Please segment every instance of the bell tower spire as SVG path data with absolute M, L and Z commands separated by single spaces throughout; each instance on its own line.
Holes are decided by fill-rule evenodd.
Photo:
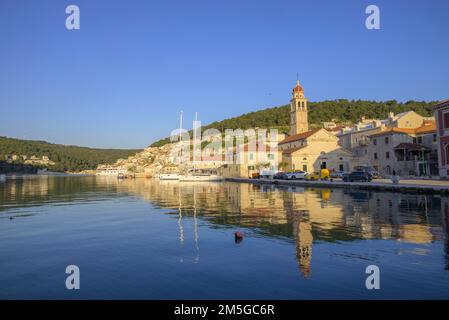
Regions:
M 307 100 L 304 95 L 304 91 L 302 87 L 299 82 L 298 75 L 297 76 L 296 84 L 292 91 L 291 108 L 290 116 L 291 120 L 291 127 L 290 134 L 293 135 L 298 134 L 309 131 L 308 124 L 308 115 Z

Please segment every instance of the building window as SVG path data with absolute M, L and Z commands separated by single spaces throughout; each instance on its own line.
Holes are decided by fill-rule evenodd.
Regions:
M 307 165 L 303 165 L 303 170 L 304 172 L 308 172 L 307 170 L 307 168 L 308 170 Z
M 270 160 L 274 160 L 274 154 L 269 154 L 268 157 Z
M 436 142 L 437 140 L 437 135 L 435 134 L 433 134 L 433 142 Z
M 413 141 L 413 143 L 416 144 L 417 142 L 417 140 L 414 136 Z
M 377 153 L 374 153 L 374 159 L 376 159 L 377 161 L 378 156 L 377 158 Z
M 389 159 L 390 157 L 390 156 L 389 152 L 386 152 L 386 159 Z
M 388 144 L 389 142 L 389 137 L 385 137 L 385 144 Z
M 253 160 L 254 156 L 253 153 L 250 153 L 250 155 L 249 159 L 252 160 Z
M 377 139 L 373 139 L 373 145 L 377 145 Z
M 422 144 L 423 138 L 422 140 L 422 136 L 418 136 L 420 137 L 417 137 L 417 142 L 420 144 Z
M 446 160 L 446 165 L 448 165 L 449 163 L 449 144 L 445 146 Z
M 444 127 L 445 129 L 449 129 L 449 112 L 447 112 L 443 114 L 444 123 Z

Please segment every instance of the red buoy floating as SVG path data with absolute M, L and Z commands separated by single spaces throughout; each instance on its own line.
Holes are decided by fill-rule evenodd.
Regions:
M 240 243 L 243 239 L 243 232 L 242 232 L 238 230 L 238 231 L 235 232 L 235 241 L 236 243 Z

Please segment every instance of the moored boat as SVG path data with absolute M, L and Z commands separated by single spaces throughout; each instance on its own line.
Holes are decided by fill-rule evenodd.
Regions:
M 179 174 L 175 173 L 164 173 L 159 175 L 159 180 L 179 180 L 180 177 Z
M 187 181 L 191 182 L 200 181 L 223 181 L 223 177 L 215 174 L 189 174 L 185 175 L 181 175 L 179 178 L 180 181 Z

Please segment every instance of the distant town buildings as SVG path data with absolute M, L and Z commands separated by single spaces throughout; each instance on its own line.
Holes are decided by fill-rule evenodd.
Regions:
M 254 149 L 247 140 L 242 146 L 221 149 L 222 154 L 216 154 L 208 159 L 194 162 L 192 156 L 187 163 L 178 163 L 176 152 L 172 152 L 177 144 L 168 144 L 161 147 L 150 147 L 132 157 L 118 160 L 112 167 L 98 167 L 97 174 L 116 174 L 132 170 L 147 177 L 151 177 L 163 172 L 180 172 L 195 169 L 219 169 L 219 173 L 226 177 L 241 177 L 246 178 L 262 171 L 300 171 L 313 172 L 325 168 L 331 171 L 341 171 L 346 172 L 354 170 L 357 166 L 364 165 L 372 166 L 383 177 L 389 177 L 394 173 L 403 177 L 436 177 L 449 178 L 449 100 L 443 101 L 435 106 L 435 117 L 424 117 L 412 110 L 396 114 L 391 111 L 385 119 L 372 119 L 363 117 L 355 124 L 337 124 L 334 120 L 323 123 L 323 129 L 309 129 L 308 116 L 308 101 L 298 80 L 292 90 L 292 97 L 290 101 L 290 130 L 288 135 L 278 135 L 276 141 L 271 141 L 267 134 L 267 141 L 259 142 Z M 50 161 L 47 157 L 39 161 Z M 38 161 L 32 157 L 28 161 Z M 254 132 L 259 132 L 259 127 Z
M 97 167 L 96 174 L 98 175 L 102 175 L 109 176 L 109 175 L 113 176 L 117 176 L 121 174 L 126 174 L 128 170 L 126 168 L 118 167 L 113 167 L 109 165 L 101 165 Z
M 28 158 L 28 156 L 26 155 L 9 154 L 4 156 L 7 163 L 12 163 L 17 162 L 35 166 L 50 166 L 55 165 L 55 162 L 49 159 L 49 157 L 47 156 L 38 157 L 34 155 Z

